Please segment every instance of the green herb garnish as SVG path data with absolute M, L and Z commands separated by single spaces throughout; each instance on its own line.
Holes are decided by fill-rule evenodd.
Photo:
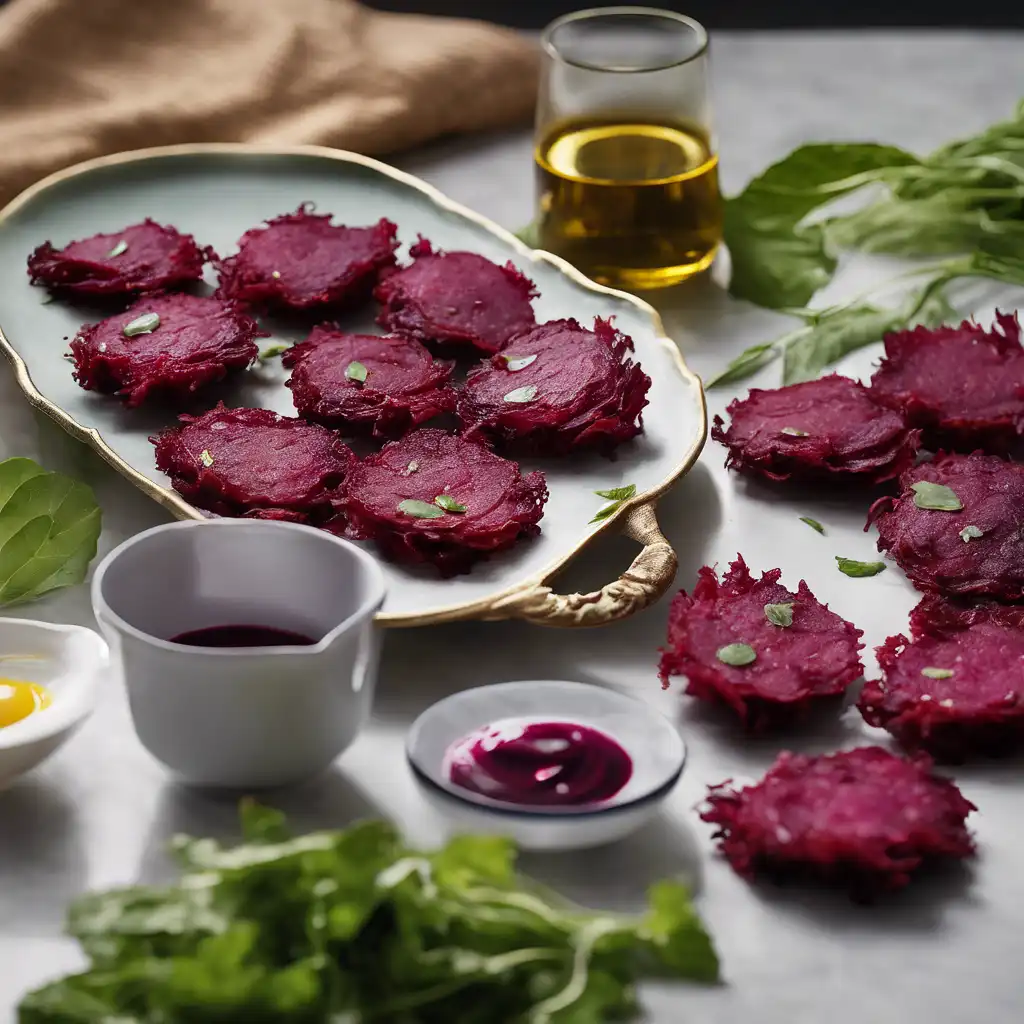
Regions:
M 108 258 L 114 258 L 124 253 L 128 248 L 128 244 L 125 239 L 121 239 L 117 243 L 107 254 Z
M 398 503 L 397 510 L 402 513 L 415 518 L 428 519 L 434 519 L 439 518 L 445 514 L 441 508 L 432 503 L 416 499 L 405 499 Z
M 280 356 L 291 348 L 292 346 L 288 344 L 272 344 L 261 350 L 258 357 L 258 361 L 262 364 Z
M 158 314 L 154 313 L 146 313 L 134 319 L 123 327 L 123 334 L 127 337 L 132 337 L 143 334 L 151 333 L 157 329 L 160 324 L 160 318 Z
M 880 339 L 885 331 L 939 323 L 956 315 L 947 298 L 951 283 L 964 278 L 985 278 L 1016 285 L 1024 285 L 1024 218 L 1021 211 L 1021 143 L 1024 138 L 1024 101 L 1009 120 L 994 125 L 971 138 L 949 144 L 922 158 L 893 146 L 865 143 L 804 145 L 766 170 L 725 205 L 724 236 L 733 262 L 730 290 L 735 296 L 798 316 L 804 325 L 775 341 L 752 346 L 708 382 L 708 386 L 738 381 L 784 355 L 783 384 L 809 379 L 843 355 Z M 903 275 L 902 295 L 883 306 L 861 299 L 824 309 L 807 308 L 815 294 L 830 281 L 843 250 L 941 258 Z M 827 204 L 865 188 L 869 201 L 848 213 L 821 218 Z M 907 287 L 913 277 L 921 284 Z
M 89 958 L 86 970 L 49 983 L 22 999 L 19 1020 L 36 1024 L 83 1024 L 87 1021 L 242 1022 L 281 1024 L 440 1022 L 455 1024 L 508 1021 L 575 1024 L 638 1018 L 634 987 L 644 977 L 671 977 L 713 983 L 719 976 L 717 955 L 683 884 L 666 880 L 650 887 L 646 909 L 638 916 L 587 910 L 573 905 L 517 872 L 514 844 L 501 837 L 461 835 L 434 852 L 410 848 L 391 824 L 378 820 L 292 837 L 280 813 L 249 803 L 243 806 L 244 844 L 228 847 L 211 838 L 177 837 L 173 846 L 184 876 L 171 885 L 129 887 L 79 896 L 71 905 L 67 928 Z
M 467 506 L 459 503 L 456 499 L 446 494 L 440 494 L 434 500 L 435 504 L 447 512 L 456 513 L 463 513 L 467 511 Z
M 11 458 L 0 462 L 0 604 L 7 605 L 33 600 L 50 591 L 81 583 L 95 554 L 101 527 L 101 513 L 90 487 L 64 475 L 48 472 L 31 459 Z
M 864 562 L 835 555 L 839 570 L 848 576 L 856 578 L 874 576 L 885 570 L 885 563 L 881 561 L 869 562 Z
M 969 525 L 960 531 L 959 535 L 964 542 L 967 543 L 972 539 L 977 539 L 983 537 L 985 532 L 975 525 Z
M 200 454 L 200 460 L 205 467 L 209 468 L 214 465 L 214 459 L 212 455 L 209 451 L 204 449 Z
M 786 603 L 764 604 L 764 610 L 766 618 L 770 623 L 780 627 L 791 627 L 793 620 L 793 602 L 784 602 Z
M 917 481 L 911 485 L 914 495 L 914 503 L 916 507 L 927 510 L 958 511 L 963 508 L 961 500 L 953 490 L 947 486 L 928 481 Z
M 728 364 L 723 370 L 707 379 L 704 383 L 706 388 L 712 388 L 746 379 L 777 357 L 776 345 L 770 342 L 750 346 Z
M 509 392 L 502 397 L 504 401 L 510 403 L 527 403 L 533 400 L 537 396 L 538 388 L 534 385 L 528 385 Z
M 589 522 L 588 525 L 604 521 L 616 513 L 623 503 L 635 497 L 637 490 L 636 485 L 632 484 L 617 488 L 595 491 L 596 495 L 609 501 L 611 503 L 601 508 Z
M 716 658 L 723 663 L 735 667 L 742 667 L 753 663 L 757 657 L 756 653 L 750 645 L 743 643 L 733 643 L 722 647 L 716 653 Z
M 367 369 L 364 364 L 358 361 L 352 361 L 347 366 L 345 372 L 345 377 L 351 380 L 364 383 L 367 378 Z
M 950 678 L 954 676 L 954 670 L 935 667 L 925 667 L 921 669 L 920 674 L 928 678 L 938 680 Z
M 800 521 L 811 527 L 813 529 L 820 534 L 825 535 L 825 529 L 821 523 L 810 517 L 799 517 Z
M 522 356 L 515 356 L 508 354 L 503 354 L 502 357 L 506 362 L 507 368 L 510 372 L 517 372 L 531 365 L 538 357 L 534 354 Z
M 531 248 L 540 248 L 539 225 L 537 221 L 533 221 L 528 224 L 514 233 L 517 238 Z

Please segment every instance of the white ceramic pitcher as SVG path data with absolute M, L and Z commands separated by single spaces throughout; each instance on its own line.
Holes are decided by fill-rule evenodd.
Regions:
M 165 524 L 138 534 L 108 554 L 93 576 L 92 597 L 96 618 L 123 673 L 135 728 L 142 744 L 183 782 L 202 786 L 261 788 L 293 783 L 324 770 L 351 743 L 368 717 L 376 680 L 380 638 L 372 619 L 385 598 L 385 581 L 380 567 L 368 553 L 323 531 L 304 526 L 261 520 L 224 519 Z M 228 624 L 249 624 L 293 631 L 317 640 L 311 645 L 218 648 L 176 644 L 169 639 L 192 630 Z

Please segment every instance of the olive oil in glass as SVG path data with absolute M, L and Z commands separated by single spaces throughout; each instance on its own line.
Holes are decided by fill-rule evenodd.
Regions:
M 539 216 L 539 239 L 542 247 L 559 254 L 600 282 L 639 290 L 674 284 L 710 266 L 721 237 L 722 221 L 716 157 L 704 135 L 696 128 L 638 122 L 584 122 L 562 126 L 540 141 L 535 154 Z
M 535 158 L 537 193 L 537 231 L 540 246 L 560 255 L 600 283 L 637 290 L 670 286 L 710 266 L 722 235 L 722 209 L 718 186 L 717 154 L 712 133 L 707 70 L 707 33 L 696 21 L 674 13 L 644 8 L 609 7 L 574 13 L 552 23 L 542 36 L 546 56 L 538 105 Z

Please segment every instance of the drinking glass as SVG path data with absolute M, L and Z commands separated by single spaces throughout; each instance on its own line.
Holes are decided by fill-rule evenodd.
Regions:
M 608 7 L 574 12 L 551 23 L 543 33 L 544 60 L 535 134 L 538 236 L 541 247 L 562 256 L 598 282 L 633 290 L 670 286 L 710 266 L 721 238 L 722 216 L 709 94 L 707 33 L 699 23 L 680 14 L 643 7 Z

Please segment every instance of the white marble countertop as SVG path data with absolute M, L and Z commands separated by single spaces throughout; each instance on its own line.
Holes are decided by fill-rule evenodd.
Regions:
M 1020 763 L 960 769 L 956 780 L 981 810 L 972 819 L 980 847 L 976 866 L 923 882 L 883 905 L 863 909 L 823 894 L 750 888 L 713 854 L 709 833 L 693 810 L 709 783 L 762 773 L 779 749 L 778 741 L 745 739 L 716 719 L 697 714 L 677 690 L 662 694 L 654 671 L 668 606 L 664 603 L 633 620 L 598 631 L 557 633 L 515 624 L 460 625 L 388 634 L 373 724 L 324 779 L 281 795 L 279 802 L 300 827 L 340 826 L 362 815 L 390 815 L 418 842 L 438 841 L 440 825 L 418 798 L 401 754 L 404 731 L 417 713 L 438 697 L 460 687 L 517 678 L 574 678 L 644 694 L 679 721 L 691 759 L 664 817 L 632 840 L 585 856 L 529 857 L 524 866 L 584 902 L 623 909 L 636 904 L 649 880 L 683 871 L 697 883 L 701 911 L 720 946 L 726 983 L 723 987 L 652 986 L 646 996 L 652 1022 L 777 1024 L 889 1024 L 1017 1021 L 1024 1003 L 1024 873 L 1018 868 L 1024 835 L 1024 784 Z M 1024 34 L 722 34 L 715 40 L 713 61 L 725 190 L 733 191 L 755 172 L 802 141 L 836 138 L 888 141 L 921 151 L 1007 115 L 1024 90 Z M 233 803 L 171 785 L 133 736 L 122 689 L 112 682 L 86 728 L 43 768 L 0 795 L 0 1020 L 11 1020 L 22 992 L 80 964 L 75 945 L 59 937 L 66 902 L 84 889 L 168 876 L 164 845 L 173 832 L 232 835 L 236 818 Z M 869 648 L 904 628 L 916 595 L 898 570 L 856 581 L 836 572 L 833 554 L 870 559 L 875 548 L 856 503 L 781 497 L 725 474 L 722 448 L 710 442 L 699 464 L 661 504 L 662 526 L 681 556 L 678 586 L 691 586 L 698 566 L 743 554 L 755 570 L 781 565 L 790 586 L 803 576 L 817 596 L 864 629 Z M 525 134 L 443 143 L 398 161 L 462 202 L 513 228 L 529 219 L 532 189 L 529 137 Z M 0 370 L 0 456 L 23 455 L 83 477 L 95 486 L 106 514 L 101 552 L 165 515 L 89 453 L 29 410 L 4 365 Z M 659 296 L 669 330 L 697 372 L 712 371 L 748 345 L 777 335 L 783 320 L 730 300 L 708 280 Z M 610 540 L 589 551 L 562 581 L 567 589 L 591 589 L 619 573 L 635 552 L 626 541 Z M 879 738 L 849 713 L 827 733 L 817 732 L 788 744 L 807 751 L 824 751 Z M 85 586 L 13 613 L 93 625 Z M 840 276 L 836 293 L 853 292 L 873 268 L 856 264 Z M 798 521 L 806 513 L 828 524 L 828 537 L 820 537 Z M 731 394 L 714 392 L 710 412 L 719 412 Z M 867 371 L 872 352 L 855 359 L 854 370 Z

